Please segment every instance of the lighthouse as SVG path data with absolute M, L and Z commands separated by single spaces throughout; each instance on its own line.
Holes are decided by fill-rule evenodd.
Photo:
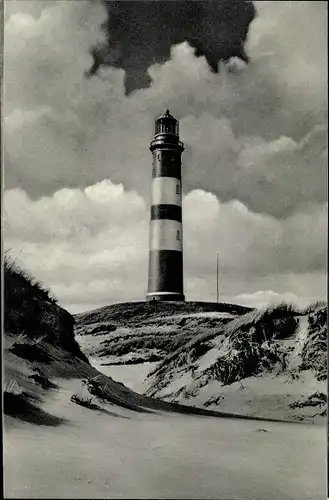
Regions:
M 150 230 L 149 251 L 148 292 L 146 296 L 146 300 L 184 301 L 183 278 L 183 242 L 182 219 L 182 190 L 181 157 L 184 147 L 183 143 L 179 140 L 179 122 L 167 111 L 155 121 L 155 135 L 149 146 L 153 156 L 152 177 Z

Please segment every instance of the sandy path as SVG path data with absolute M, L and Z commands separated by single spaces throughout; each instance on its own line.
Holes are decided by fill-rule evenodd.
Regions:
M 93 367 L 94 367 L 100 372 L 112 378 L 113 380 L 121 382 L 127 387 L 138 393 L 143 393 L 146 387 L 144 382 L 148 374 L 156 367 L 157 363 L 155 362 L 149 362 L 133 365 L 103 365 L 100 363 L 106 363 L 107 359 L 105 357 L 100 360 L 96 358 L 91 358 L 90 361 Z
M 37 427 L 15 421 L 15 425 L 7 430 L 5 436 L 5 497 L 13 498 L 200 498 L 264 500 L 325 499 L 325 427 L 307 425 L 225 420 L 216 418 L 173 415 L 137 414 L 125 410 L 128 419 L 105 416 L 71 404 L 66 408 L 75 423 L 54 428 Z M 256 430 L 261 428 L 268 432 Z

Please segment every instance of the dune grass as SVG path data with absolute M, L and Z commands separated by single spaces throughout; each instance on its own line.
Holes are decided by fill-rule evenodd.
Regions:
M 175 351 L 168 355 L 149 375 L 150 378 L 154 373 L 161 373 L 173 361 L 181 357 L 179 364 L 185 364 L 188 356 L 193 355 L 201 349 L 203 353 L 207 351 L 207 342 L 218 336 L 229 337 L 227 336 L 236 337 L 238 335 L 243 340 L 247 332 L 252 332 L 247 339 L 246 347 L 251 347 L 253 343 L 259 344 L 265 341 L 270 341 L 274 336 L 278 339 L 291 335 L 295 332 L 297 325 L 296 317 L 300 312 L 292 305 L 283 303 L 278 305 L 268 307 L 258 310 L 253 310 L 230 321 L 213 330 L 203 332 L 189 340 Z
M 47 288 L 27 271 L 21 268 L 7 252 L 4 261 L 4 322 L 5 332 L 17 335 L 17 344 L 15 348 L 18 355 L 25 356 L 32 355 L 33 349 L 37 357 L 42 349 L 43 342 L 48 342 L 54 345 L 58 345 L 72 354 L 88 362 L 87 358 L 81 351 L 74 337 L 74 319 L 72 315 L 58 305 L 57 300 Z M 33 339 L 35 346 L 29 345 Z M 40 349 L 36 348 L 39 343 Z
M 134 302 L 115 304 L 102 307 L 92 311 L 75 315 L 76 323 L 81 326 L 96 323 L 112 323 L 113 325 L 128 326 L 132 326 L 145 325 L 145 321 L 149 321 L 153 318 L 157 319 L 161 319 L 168 316 L 208 312 L 223 312 L 235 314 L 244 314 L 252 310 L 250 308 L 233 304 L 223 303 L 199 302 L 172 302 L 166 301 L 160 302 L 145 301 L 141 302 Z
M 46 286 L 39 280 L 34 277 L 30 272 L 18 265 L 18 263 L 10 256 L 8 250 L 5 254 L 4 263 L 4 281 L 5 299 L 14 301 L 15 296 L 20 296 L 20 289 L 28 289 L 33 293 L 37 294 L 40 298 L 54 304 L 58 304 L 58 300 Z M 5 305 L 10 308 L 10 304 L 5 301 Z

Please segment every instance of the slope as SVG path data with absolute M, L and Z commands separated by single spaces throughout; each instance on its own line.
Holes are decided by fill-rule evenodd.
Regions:
M 301 314 L 284 305 L 248 313 L 224 325 L 216 332 L 203 332 L 161 362 L 148 377 L 146 394 L 163 398 L 170 401 L 177 401 L 209 408 L 218 408 L 250 415 L 317 421 L 326 415 L 326 377 L 327 373 L 326 340 L 327 309 L 325 305 L 317 304 Z
M 218 412 L 172 404 L 135 393 L 124 386 L 101 373 L 91 366 L 87 357 L 82 353 L 74 335 L 74 318 L 57 304 L 51 293 L 24 271 L 20 269 L 8 258 L 5 264 L 5 308 L 4 367 L 4 409 L 5 415 L 36 423 L 61 424 L 58 415 L 45 413 L 45 408 L 66 383 L 67 380 L 75 380 L 76 394 L 71 394 L 71 402 L 97 410 L 106 410 L 108 404 L 136 411 L 164 411 L 219 416 L 224 414 Z M 6 422 L 13 422 L 7 418 Z
M 17 268 L 6 266 L 6 329 L 4 337 L 5 382 L 4 399 L 5 414 L 4 445 L 4 464 L 5 498 L 216 498 L 275 499 L 310 498 L 319 499 L 324 497 L 324 434 L 321 427 L 279 422 L 261 422 L 250 419 L 208 418 L 222 414 L 201 409 L 181 406 L 139 395 L 97 371 L 81 353 L 74 340 L 72 317 L 64 311 L 41 285 Z M 257 457 L 253 452 L 255 445 L 258 450 Z M 308 453 L 302 453 L 307 445 Z
M 221 303 L 185 302 L 181 303 L 177 302 L 137 302 L 135 303 L 116 304 L 98 309 L 89 313 L 83 313 L 75 316 L 76 324 L 75 331 L 76 337 L 84 353 L 104 364 L 132 364 L 159 361 L 182 346 L 195 337 L 202 331 L 212 331 L 236 317 L 249 311 L 251 309 L 236 305 Z

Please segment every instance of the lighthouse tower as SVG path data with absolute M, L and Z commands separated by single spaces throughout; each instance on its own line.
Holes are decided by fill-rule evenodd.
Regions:
M 184 145 L 179 139 L 179 125 L 177 120 L 167 111 L 155 121 L 155 135 L 150 145 L 153 156 L 151 202 L 150 238 L 149 249 L 149 267 L 147 300 L 184 301 L 183 282 L 183 245 L 182 222 L 182 192 L 181 155 L 184 150 Z

